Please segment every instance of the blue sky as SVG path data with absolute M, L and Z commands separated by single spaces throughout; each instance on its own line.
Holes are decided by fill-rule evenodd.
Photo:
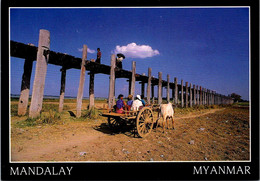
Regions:
M 26 43 L 32 43 L 37 46 L 40 29 L 50 30 L 50 50 L 65 53 L 78 57 L 82 57 L 82 51 L 83 43 L 90 49 L 86 59 L 96 58 L 96 48 L 101 47 L 102 56 L 101 63 L 110 65 L 110 57 L 113 52 L 122 52 L 127 56 L 123 63 L 123 69 L 131 70 L 132 61 L 136 61 L 136 72 L 148 74 L 148 67 L 152 67 L 152 76 L 158 77 L 159 70 L 163 73 L 163 79 L 167 80 L 168 73 L 172 83 L 177 76 L 179 84 L 181 80 L 213 90 L 221 94 L 227 95 L 234 92 L 241 95 L 243 99 L 249 99 L 249 8 L 243 8 L 82 8 L 30 9 L 12 8 L 10 12 L 10 40 Z M 48 64 L 44 95 L 59 95 L 60 87 L 60 67 Z M 11 57 L 11 94 L 20 94 L 24 60 Z M 65 96 L 77 96 L 80 72 L 79 70 L 71 69 L 67 71 Z M 95 78 L 95 97 L 108 97 L 109 75 L 97 74 Z M 121 93 L 127 97 L 128 91 L 128 82 L 124 79 L 116 79 L 116 96 Z M 86 73 L 84 92 L 84 97 L 88 97 L 89 77 Z M 35 61 L 31 79 L 31 94 L 34 77 Z M 140 94 L 140 84 L 136 83 L 136 94 Z M 163 96 L 166 97 L 166 89 L 163 89 Z M 154 93 L 157 95 L 157 86 Z

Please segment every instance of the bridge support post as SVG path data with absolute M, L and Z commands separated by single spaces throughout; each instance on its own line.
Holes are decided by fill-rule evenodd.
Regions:
M 111 57 L 111 66 L 110 70 L 109 85 L 109 91 L 108 106 L 110 110 L 113 106 L 115 98 L 115 63 L 116 59 L 115 54 L 112 54 Z
M 65 88 L 66 76 L 66 69 L 61 68 L 63 69 L 59 70 L 61 71 L 61 86 L 60 91 L 59 106 L 59 112 L 62 112 L 63 111 L 64 101 Z
M 29 58 L 26 58 L 24 64 L 24 72 L 22 77 L 21 92 L 18 105 L 18 115 L 25 115 L 26 113 L 29 99 L 30 83 L 32 68 L 33 64 L 33 60 Z
M 190 82 L 190 107 L 192 107 L 192 84 Z
M 148 76 L 147 91 L 147 104 L 150 105 L 151 101 L 150 102 L 151 96 L 151 70 L 153 69 L 149 68 L 148 69 Z
M 34 82 L 33 86 L 31 103 L 29 112 L 29 116 L 30 118 L 34 118 L 40 115 L 40 112 L 42 108 L 43 96 L 44 90 L 45 80 L 47 69 L 47 65 L 49 57 L 50 39 L 50 32 L 46 30 L 41 29 L 40 31 L 38 47 L 37 56 L 36 70 L 35 73 Z
M 201 105 L 203 105 L 204 97 L 203 91 L 203 87 L 201 87 Z
M 209 104 L 212 105 L 212 99 L 211 90 L 209 90 Z
M 174 95 L 175 103 L 177 106 L 178 102 L 178 88 L 177 81 L 177 77 L 175 77 L 174 80 L 174 87 L 175 85 L 174 92 L 175 90 Z
M 211 100 L 213 106 L 214 102 L 214 91 L 211 91 L 211 96 L 212 102 Z
M 175 101 L 174 97 L 175 93 L 175 87 L 174 87 L 170 90 L 172 90 L 172 103 L 174 104 Z M 170 99 L 171 101 L 171 98 Z
M 136 70 L 136 62 L 134 61 L 132 61 L 132 70 L 131 85 L 130 94 L 133 95 L 133 100 L 135 96 L 135 84 L 136 76 L 135 78 Z
M 167 101 L 169 104 L 170 100 L 170 77 L 168 73 L 167 78 Z
M 161 104 L 162 102 L 162 72 L 159 72 L 158 75 L 159 80 L 158 85 L 158 104 Z
M 207 89 L 205 87 L 205 105 L 207 105 Z
M 76 113 L 76 117 L 81 117 L 81 112 L 82 102 L 84 86 L 85 78 L 85 73 L 86 71 L 85 64 L 87 57 L 87 45 L 83 45 L 82 61 L 81 65 L 81 69 L 79 85 L 77 97 L 77 102 Z
M 205 88 L 202 88 L 202 104 L 205 105 Z
M 200 85 L 200 105 L 202 105 L 202 87 Z
M 197 84 L 196 89 L 196 94 L 197 100 L 196 101 L 196 105 L 199 105 L 199 88 Z
M 212 96 L 213 94 L 213 105 L 215 105 L 215 92 L 214 90 Z
M 194 105 L 196 105 L 196 87 L 197 86 L 193 85 L 193 92 L 194 96 L 193 97 Z
M 131 78 L 129 78 L 128 81 L 129 82 L 128 93 L 130 96 L 131 92 Z
M 207 105 L 207 89 L 206 88 L 204 89 L 205 95 L 205 105 Z
M 156 103 L 155 102 L 154 91 L 154 84 L 152 84 L 151 87 L 152 100 L 152 104 Z
M 145 91 L 145 84 L 142 80 L 141 85 L 141 97 L 145 97 L 144 93 Z
M 94 78 L 95 74 L 92 72 L 90 72 L 89 75 L 90 76 L 89 83 L 89 108 L 90 110 L 93 106 L 94 108 L 94 98 L 95 100 L 94 95 Z
M 210 89 L 210 105 L 212 105 L 212 91 Z
M 207 105 L 210 105 L 210 93 L 208 88 L 207 91 Z
M 181 107 L 184 107 L 184 99 L 183 86 L 183 80 L 181 80 Z
M 188 92 L 188 82 L 185 82 L 185 106 L 187 109 L 188 105 L 188 95 L 189 97 Z
M 214 91 L 212 91 L 212 105 L 214 105 Z

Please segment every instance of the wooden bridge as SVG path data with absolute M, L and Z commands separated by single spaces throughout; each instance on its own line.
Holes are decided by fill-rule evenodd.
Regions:
M 10 42 L 10 48 L 11 56 L 14 57 L 25 59 L 24 67 L 24 71 L 22 79 L 21 92 L 18 107 L 18 115 L 25 115 L 28 106 L 30 83 L 33 61 L 37 60 L 31 100 L 31 104 L 29 110 L 29 117 L 36 117 L 39 115 L 42 108 L 43 95 L 47 68 L 47 64 L 51 64 L 61 66 L 61 79 L 60 94 L 59 111 L 61 112 L 63 108 L 65 88 L 66 70 L 71 69 L 81 69 L 80 80 L 77 97 L 77 109 L 76 116 L 81 117 L 81 112 L 83 93 L 85 78 L 85 72 L 89 71 L 90 80 L 89 81 L 89 100 L 90 98 L 89 108 L 94 107 L 94 75 L 100 73 L 110 75 L 109 83 L 108 105 L 110 109 L 115 103 L 115 78 L 127 78 L 129 82 L 129 94 L 135 95 L 135 82 L 139 81 L 141 85 L 141 95 L 145 96 L 145 84 L 147 84 L 146 97 L 148 104 L 155 101 L 154 88 L 156 85 L 158 88 L 157 104 L 162 103 L 162 89 L 163 87 L 167 88 L 167 101 L 170 101 L 170 89 L 172 89 L 172 99 L 175 104 L 182 107 L 186 107 L 195 105 L 232 104 L 233 102 L 232 98 L 224 95 L 219 94 L 214 91 L 204 88 L 201 86 L 189 84 L 186 81 L 184 86 L 182 79 L 179 85 L 176 77 L 174 78 L 174 82 L 170 82 L 170 78 L 167 74 L 167 80 L 162 80 L 162 72 L 158 72 L 158 78 L 152 77 L 151 74 L 152 69 L 148 67 L 148 76 L 136 73 L 136 62 L 132 61 L 132 70 L 130 71 L 118 68 L 115 64 L 116 59 L 115 54 L 111 55 L 111 66 L 107 65 L 101 64 L 87 60 L 87 46 L 83 44 L 83 51 L 82 58 L 78 58 L 64 53 L 55 52 L 49 50 L 50 44 L 50 33 L 46 30 L 40 30 L 38 47 L 29 44 L 25 44 L 13 41 Z

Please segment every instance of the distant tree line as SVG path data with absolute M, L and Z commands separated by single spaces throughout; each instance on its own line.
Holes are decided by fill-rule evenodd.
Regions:
M 248 102 L 248 100 L 244 100 L 240 98 L 242 97 L 238 94 L 234 93 L 230 94 L 229 96 L 233 98 L 234 102 Z

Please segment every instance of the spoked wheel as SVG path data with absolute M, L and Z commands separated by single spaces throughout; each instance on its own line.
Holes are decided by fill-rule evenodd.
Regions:
M 139 112 L 136 119 L 136 125 L 138 133 L 140 137 L 145 137 L 151 133 L 153 127 L 153 123 L 154 119 L 152 109 L 148 107 L 143 107 Z
M 108 123 L 110 128 L 116 130 L 118 130 L 120 127 L 121 126 L 118 118 L 108 117 Z

